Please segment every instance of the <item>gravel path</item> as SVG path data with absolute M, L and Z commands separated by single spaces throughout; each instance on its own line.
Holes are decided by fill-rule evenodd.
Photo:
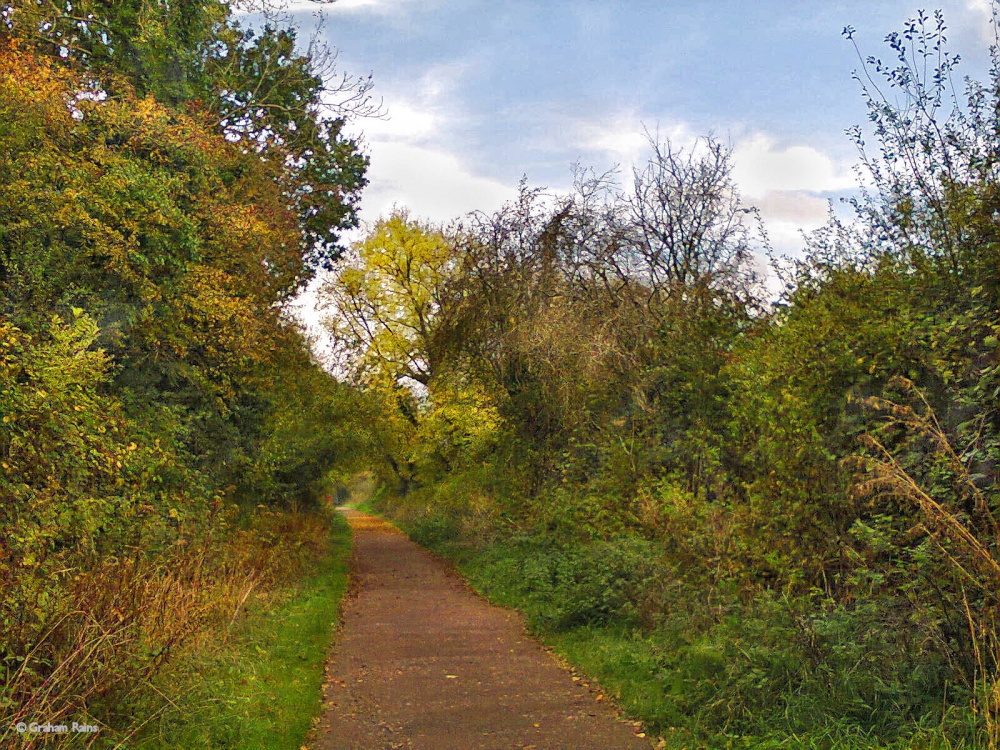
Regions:
M 354 533 L 351 592 L 344 604 L 340 633 L 328 669 L 324 715 L 314 734 L 311 750 L 377 750 L 387 748 L 411 748 L 415 750 L 532 749 L 650 750 L 650 741 L 639 738 L 633 724 L 617 719 L 611 707 L 578 681 L 526 633 L 519 613 L 491 606 L 468 589 L 456 574 L 385 521 L 350 510 L 345 511 Z

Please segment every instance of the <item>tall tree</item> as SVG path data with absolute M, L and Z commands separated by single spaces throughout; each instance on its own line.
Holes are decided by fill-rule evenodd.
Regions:
M 81 92 L 89 96 L 119 96 L 129 90 L 191 113 L 197 111 L 228 138 L 282 166 L 281 180 L 287 197 L 297 209 L 301 235 L 299 248 L 306 261 L 297 283 L 303 285 L 318 268 L 329 266 L 341 251 L 339 233 L 357 224 L 356 209 L 368 162 L 356 142 L 342 135 L 346 116 L 375 111 L 368 94 L 372 81 L 337 74 L 334 57 L 315 45 L 300 52 L 295 30 L 267 24 L 258 32 L 242 28 L 233 20 L 231 4 L 214 0 L 186 0 L 168 4 L 153 0 L 54 2 L 6 0 L 0 4 L 0 38 L 14 39 L 82 73 Z

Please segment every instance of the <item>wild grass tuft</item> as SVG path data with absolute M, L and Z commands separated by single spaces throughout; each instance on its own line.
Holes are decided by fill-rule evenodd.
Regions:
M 302 744 L 269 744 L 274 737 L 303 737 L 319 700 L 318 687 L 337 603 L 344 588 L 349 531 L 342 519 L 308 513 L 263 511 L 244 518 L 241 527 L 208 535 L 196 544 L 178 545 L 155 557 L 136 554 L 106 560 L 99 568 L 77 576 L 67 594 L 71 604 L 27 652 L 0 687 L 0 746 L 27 750 L 52 744 L 53 736 L 17 732 L 17 723 L 88 723 L 101 728 L 96 734 L 68 734 L 55 738 L 60 747 L 298 747 Z M 278 710 L 288 714 L 265 731 L 258 728 Z M 262 674 L 267 693 L 253 684 Z

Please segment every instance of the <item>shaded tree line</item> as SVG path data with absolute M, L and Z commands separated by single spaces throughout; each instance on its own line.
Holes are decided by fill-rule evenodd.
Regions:
M 331 94 L 318 56 L 297 46 L 294 31 L 267 24 L 257 33 L 236 25 L 229 3 L 211 2 L 141 2 L 0 2 L 0 529 L 0 743 L 40 739 L 14 736 L 14 722 L 70 717 L 120 731 L 130 727 L 129 707 L 186 638 L 247 598 L 238 589 L 268 575 L 280 534 L 262 537 L 236 530 L 248 508 L 314 504 L 331 468 L 348 464 L 359 443 L 358 399 L 315 364 L 303 335 L 283 309 L 318 269 L 338 258 L 340 232 L 352 227 L 368 161 L 341 129 L 352 108 L 365 107 L 369 82 L 340 78 L 341 110 L 324 107 Z

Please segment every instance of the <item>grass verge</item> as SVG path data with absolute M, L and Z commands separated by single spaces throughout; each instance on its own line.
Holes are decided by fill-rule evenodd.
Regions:
M 347 580 L 351 535 L 346 521 L 338 514 L 331 514 L 326 549 L 308 564 L 300 578 L 249 601 L 244 615 L 226 632 L 190 651 L 159 679 L 161 695 L 170 700 L 171 708 L 146 727 L 129 746 L 144 750 L 193 750 L 197 748 L 263 750 L 299 750 L 320 709 L 323 672 Z
M 974 715 L 959 705 L 911 715 L 863 706 L 856 701 L 870 675 L 848 669 L 854 660 L 824 663 L 819 670 L 794 660 L 793 633 L 775 602 L 754 603 L 711 628 L 696 627 L 696 614 L 679 610 L 668 614 L 661 627 L 642 627 L 629 613 L 628 588 L 615 588 L 631 571 L 637 585 L 643 582 L 638 570 L 644 549 L 620 544 L 588 547 L 587 551 L 557 549 L 539 539 L 512 539 L 476 545 L 442 532 L 438 518 L 409 525 L 403 516 L 400 525 L 413 539 L 454 562 L 475 589 L 494 603 L 523 611 L 534 634 L 583 675 L 596 681 L 628 716 L 642 721 L 664 750 L 729 748 L 733 750 L 769 750 L 776 747 L 809 750 L 967 750 L 983 747 Z M 861 645 L 857 654 L 870 655 L 871 647 Z

